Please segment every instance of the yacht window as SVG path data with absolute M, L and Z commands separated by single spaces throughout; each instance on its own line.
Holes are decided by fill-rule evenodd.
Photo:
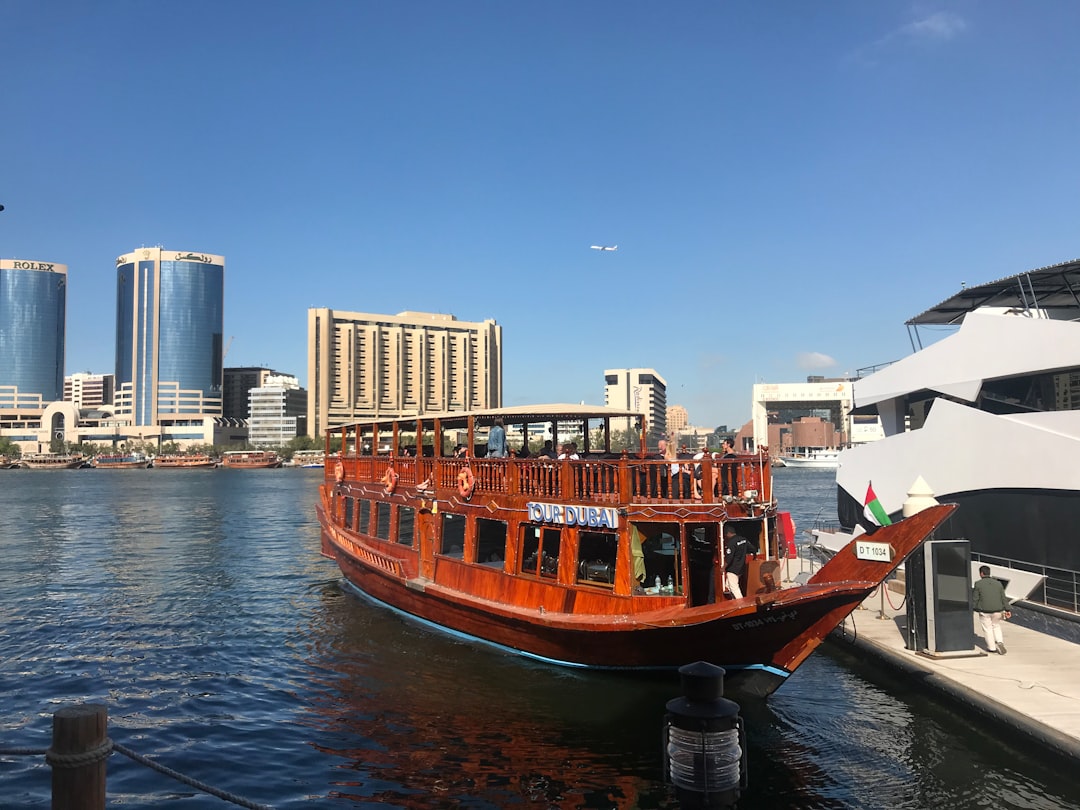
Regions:
M 617 537 L 615 533 L 582 531 L 579 533 L 578 582 L 612 585 L 614 583 L 617 545 Z
M 502 567 L 506 552 L 507 522 L 483 518 L 478 518 L 476 522 L 477 527 L 476 562 L 497 567 Z
M 413 506 L 398 506 L 398 526 L 397 543 L 411 547 L 414 543 L 415 519 L 415 510 Z
M 391 514 L 391 507 L 390 503 L 384 502 L 377 502 L 376 507 L 376 537 L 383 540 L 390 540 Z
M 559 529 L 526 524 L 522 526 L 522 539 L 521 569 L 522 573 L 549 579 L 557 579 L 561 533 Z
M 344 500 L 344 525 L 351 529 L 353 528 L 354 510 L 354 499 L 350 497 L 346 497 Z
M 463 515 L 442 512 L 440 554 L 461 559 L 464 555 L 466 519 Z

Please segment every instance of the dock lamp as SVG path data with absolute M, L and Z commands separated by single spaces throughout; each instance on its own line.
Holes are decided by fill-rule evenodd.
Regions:
M 667 701 L 663 733 L 664 761 L 664 780 L 675 787 L 676 797 L 682 807 L 691 809 L 734 808 L 741 792 L 748 784 L 746 761 L 745 731 L 740 717 L 738 704 L 723 697 L 724 668 L 700 661 L 679 668 L 680 681 L 684 696 Z

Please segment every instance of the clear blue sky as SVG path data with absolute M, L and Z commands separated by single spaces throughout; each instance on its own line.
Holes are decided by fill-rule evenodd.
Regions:
M 695 425 L 739 424 L 748 419 L 753 382 L 798 382 L 810 374 L 839 375 L 911 352 L 903 322 L 959 288 L 1079 256 L 1080 61 L 1074 56 L 1080 4 L 1069 0 L 1034 2 L 645 2 L 602 0 L 591 2 L 245 2 L 21 2 L 0 0 L 5 65 L 0 86 L 0 256 L 68 264 L 67 372 L 114 370 L 115 257 L 146 244 L 225 255 L 227 365 L 267 365 L 306 380 L 306 314 L 311 305 L 370 312 L 434 311 L 471 321 L 493 318 L 504 328 L 505 402 L 602 401 L 604 368 L 651 366 L 667 379 L 669 404 L 684 404 Z M 589 250 L 591 244 L 619 245 L 618 253 Z

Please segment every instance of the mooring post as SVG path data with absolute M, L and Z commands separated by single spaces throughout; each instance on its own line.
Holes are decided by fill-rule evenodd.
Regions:
M 62 708 L 54 713 L 52 745 L 45 757 L 52 769 L 52 810 L 104 810 L 106 795 L 106 767 L 112 744 L 107 735 L 107 707 L 99 704 L 81 704 Z

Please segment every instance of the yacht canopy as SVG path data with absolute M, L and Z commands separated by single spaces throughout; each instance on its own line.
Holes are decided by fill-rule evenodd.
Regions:
M 1080 365 L 1080 325 L 1071 322 L 986 311 L 971 314 L 957 332 L 852 384 L 857 413 L 879 403 L 922 391 L 934 391 L 962 401 L 975 402 L 985 381 L 1072 368 Z
M 1025 272 L 972 287 L 963 287 L 958 293 L 905 322 L 909 327 L 928 324 L 953 325 L 960 323 L 968 313 L 982 307 L 997 307 L 1024 310 L 1035 308 L 1043 310 L 1048 318 L 1063 320 L 1080 319 L 1080 258 Z

